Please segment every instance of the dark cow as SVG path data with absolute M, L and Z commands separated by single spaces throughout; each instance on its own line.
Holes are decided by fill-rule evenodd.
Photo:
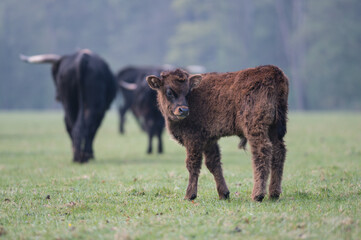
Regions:
M 169 72 L 163 72 L 160 78 L 156 76 L 146 77 L 151 88 L 157 90 L 159 107 L 166 120 L 167 129 L 178 142 L 185 146 L 187 152 L 186 165 L 189 172 L 189 182 L 185 198 L 191 200 L 196 198 L 198 180 L 203 154 L 207 167 L 214 176 L 220 199 L 225 199 L 229 197 L 229 191 L 222 173 L 220 149 L 217 142 L 221 137 L 235 135 L 241 138 L 240 146 L 244 147 L 248 140 L 251 150 L 253 163 L 254 183 L 252 198 L 256 201 L 262 201 L 266 193 L 266 186 L 269 174 L 272 173 L 269 188 L 269 196 L 273 199 L 278 199 L 281 193 L 281 183 L 286 150 L 283 138 L 286 133 L 286 126 L 288 102 L 288 79 L 279 68 L 272 66 L 261 66 L 241 71 L 228 73 L 213 73 L 197 75 L 190 75 L 183 70 L 179 69 Z
M 52 74 L 56 89 L 56 99 L 62 103 L 65 113 L 65 119 L 66 129 L 72 141 L 73 153 L 73 161 L 83 163 L 94 157 L 93 152 L 93 140 L 105 114 L 116 94 L 116 84 L 114 76 L 105 61 L 87 49 L 78 51 L 74 54 L 61 56 L 51 54 L 32 56 L 31 57 L 21 56 L 21 59 L 30 63 L 48 63 L 52 64 Z
M 128 109 L 130 109 L 143 130 L 147 133 L 149 139 L 147 152 L 148 154 L 152 153 L 152 142 L 153 136 L 158 136 L 158 153 L 163 153 L 162 134 L 165 124 L 164 119 L 157 106 L 157 93 L 150 89 L 145 79 L 147 75 L 159 75 L 165 69 L 161 67 L 126 67 L 117 73 L 117 79 L 120 91 L 124 101 L 119 108 L 120 121 L 119 126 L 119 130 L 123 135 L 124 131 L 125 115 Z

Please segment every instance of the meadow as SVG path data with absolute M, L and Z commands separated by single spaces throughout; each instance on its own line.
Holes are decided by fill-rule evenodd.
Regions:
M 171 139 L 166 131 L 164 135 L 165 151 L 163 155 L 146 155 L 147 138 L 130 115 L 127 116 L 126 135 L 120 135 L 117 129 L 118 119 L 114 110 L 108 113 L 94 141 L 95 160 L 83 165 L 72 163 L 70 141 L 65 131 L 62 112 L 24 112 L 0 112 L 0 239 L 241 239 L 361 239 L 361 113 L 332 112 L 290 113 L 286 141 L 288 150 L 283 181 L 283 192 L 279 201 L 270 201 L 267 196 L 262 203 L 253 202 L 250 197 L 253 183 L 250 152 L 237 149 L 239 138 L 225 138 L 220 141 L 224 174 L 231 193 L 230 200 L 219 200 L 213 177 L 203 165 L 199 181 L 198 196 L 194 201 L 183 200 L 187 184 L 188 174 L 185 165 L 185 150 Z

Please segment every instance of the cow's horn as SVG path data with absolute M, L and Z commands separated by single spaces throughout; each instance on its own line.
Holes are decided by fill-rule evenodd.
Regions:
M 58 61 L 61 57 L 61 56 L 53 54 L 45 54 L 41 55 L 27 56 L 21 54 L 20 57 L 21 60 L 26 62 L 33 63 L 54 63 Z
M 124 81 L 120 81 L 119 83 L 120 87 L 121 87 L 128 90 L 133 90 L 137 89 L 137 84 L 133 83 L 129 83 Z

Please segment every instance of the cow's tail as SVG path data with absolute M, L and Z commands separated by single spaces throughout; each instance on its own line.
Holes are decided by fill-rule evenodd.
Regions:
M 81 122 L 81 126 L 84 126 L 84 122 L 85 108 L 84 110 L 85 103 L 84 88 L 85 72 L 87 67 L 88 61 L 88 57 L 90 53 L 91 52 L 82 50 L 80 51 L 79 51 L 76 57 L 75 62 L 76 80 L 78 92 L 79 113 L 79 121 Z M 85 139 L 81 139 L 80 142 L 80 149 L 84 149 L 85 141 Z M 82 130 L 79 131 L 83 131 L 83 128 Z
M 76 78 L 76 82 L 78 86 L 79 105 L 81 109 L 84 105 L 84 90 L 83 92 L 84 86 L 84 80 L 85 70 L 88 62 L 87 59 L 88 54 L 87 52 L 79 51 L 76 57 L 75 62 Z
M 277 135 L 280 140 L 282 140 L 285 135 L 287 131 L 287 120 L 288 106 L 288 102 L 289 84 L 287 76 L 278 68 L 276 68 L 276 79 L 277 87 L 276 85 L 277 90 L 276 113 L 276 121 Z

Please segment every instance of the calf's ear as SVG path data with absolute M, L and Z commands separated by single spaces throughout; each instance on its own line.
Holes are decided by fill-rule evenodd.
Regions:
M 148 84 L 152 89 L 157 90 L 162 86 L 162 82 L 157 76 L 151 75 L 149 76 L 147 76 L 146 80 L 148 83 Z
M 195 74 L 197 75 L 192 75 L 189 79 L 190 89 L 192 90 L 198 87 L 202 79 L 202 76 L 199 74 Z

